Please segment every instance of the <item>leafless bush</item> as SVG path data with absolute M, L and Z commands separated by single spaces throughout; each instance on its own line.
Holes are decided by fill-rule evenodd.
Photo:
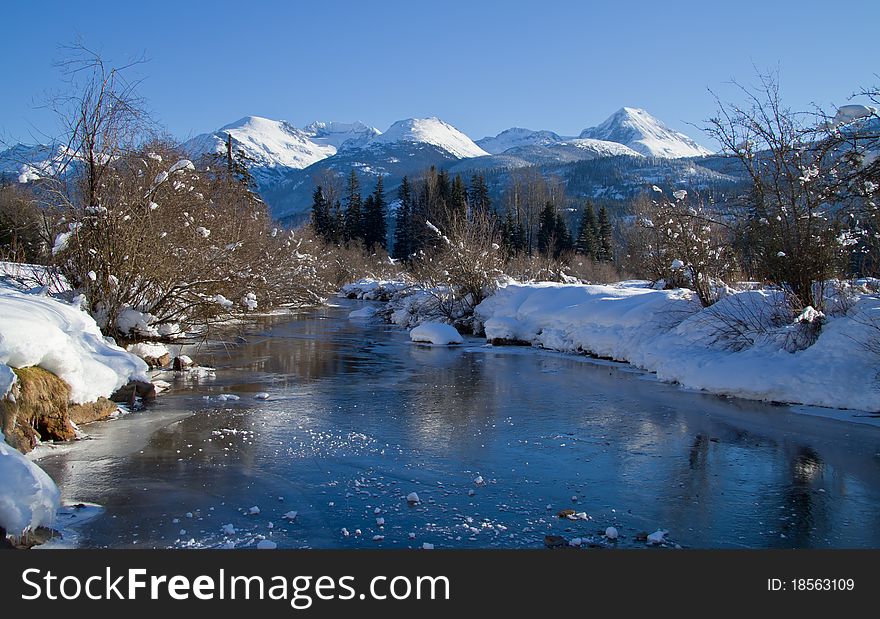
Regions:
M 722 302 L 709 307 L 701 314 L 700 325 L 707 331 L 709 343 L 726 350 L 737 352 L 752 347 L 761 342 L 771 342 L 780 348 L 792 352 L 804 349 L 814 344 L 820 332 L 823 319 L 820 313 L 806 312 L 799 317 L 795 309 L 794 300 L 783 292 L 778 290 L 762 293 L 756 291 L 726 294 Z
M 730 240 L 726 225 L 719 216 L 696 199 L 689 199 L 687 192 L 680 189 L 669 198 L 656 191 L 652 197 L 642 196 L 633 204 L 634 216 L 625 233 L 627 247 L 625 263 L 653 281 L 665 280 L 667 287 L 688 287 L 695 291 L 702 305 L 707 307 L 716 301 L 716 289 L 734 270 L 735 258 L 729 248 Z
M 439 240 L 434 250 L 423 252 L 412 264 L 413 275 L 436 299 L 438 311 L 451 320 L 472 313 L 474 307 L 495 290 L 503 273 L 503 256 L 493 218 L 487 213 L 475 212 L 467 216 L 451 218 L 448 231 L 444 231 L 431 224 Z
M 0 185 L 0 260 L 14 262 L 37 264 L 45 264 L 48 254 L 48 243 L 50 223 L 45 213 L 37 205 L 33 195 L 22 185 L 9 183 Z
M 360 243 L 351 243 L 347 245 L 338 245 L 324 242 L 308 227 L 308 233 L 313 241 L 320 244 L 319 254 L 322 258 L 322 272 L 326 280 L 337 288 L 361 278 L 367 277 L 373 279 L 390 279 L 398 276 L 403 268 L 396 263 L 392 262 L 385 250 L 380 248 L 375 248 L 371 251 L 366 251 Z
M 567 257 L 568 269 L 567 274 L 589 283 L 606 284 L 613 283 L 632 278 L 624 271 L 612 262 L 599 262 L 582 255 L 575 254 Z
M 774 75 L 759 75 L 760 85 L 756 88 L 739 87 L 746 101 L 745 105 L 718 103 L 718 116 L 709 121 L 707 132 L 742 163 L 751 181 L 751 191 L 743 199 L 741 229 L 744 245 L 750 247 L 757 276 L 788 290 L 800 308 L 811 306 L 822 310 L 823 297 L 814 295 L 814 283 L 825 281 L 837 275 L 841 268 L 842 251 L 838 233 L 838 223 L 829 205 L 835 201 L 839 162 L 832 144 L 822 139 L 822 124 L 816 115 L 796 113 L 783 105 L 779 92 L 778 81 Z
M 562 257 L 556 259 L 551 255 L 534 254 L 530 255 L 524 252 L 520 252 L 510 257 L 504 266 L 504 270 L 507 275 L 517 281 L 522 283 L 538 281 L 565 282 L 569 277 L 569 266 Z

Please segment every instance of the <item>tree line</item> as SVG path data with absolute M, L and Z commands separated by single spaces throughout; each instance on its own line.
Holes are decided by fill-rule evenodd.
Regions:
M 431 167 L 413 179 L 405 175 L 396 193 L 393 232 L 390 239 L 388 234 L 389 206 L 385 193 L 383 176 L 378 176 L 372 191 L 364 198 L 361 192 L 361 182 L 355 170 L 349 173 L 341 196 L 331 202 L 323 185 L 317 185 L 313 193 L 310 222 L 318 235 L 328 243 L 339 245 L 359 244 L 367 251 L 386 250 L 395 259 L 408 263 L 438 243 L 436 230 L 447 231 L 471 217 L 488 217 L 497 233 L 497 240 L 507 256 L 537 254 L 558 259 L 570 253 L 600 262 L 613 262 L 613 229 L 608 210 L 603 205 L 596 214 L 593 203 L 588 200 L 584 203 L 576 226 L 570 226 L 561 208 L 568 205 L 562 194 L 543 197 L 537 217 L 527 217 L 524 213 L 533 213 L 538 205 L 534 200 L 523 199 L 501 207 L 502 213 L 494 204 L 484 175 L 476 172 L 466 185 L 460 174 L 452 176 L 447 171 Z M 542 193 L 529 186 L 529 193 L 533 198 Z

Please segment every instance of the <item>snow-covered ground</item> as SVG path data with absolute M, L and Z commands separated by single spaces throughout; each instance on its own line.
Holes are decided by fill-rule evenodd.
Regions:
M 20 368 L 38 366 L 55 374 L 71 386 L 71 401 L 77 403 L 92 402 L 101 397 L 107 397 L 132 379 L 147 380 L 147 366 L 142 360 L 105 339 L 95 321 L 78 307 L 46 296 L 24 293 L 0 285 L 0 367 Z
M 76 403 L 90 402 L 109 395 L 132 379 L 147 380 L 147 366 L 142 360 L 105 339 L 95 321 L 79 307 L 45 295 L 46 286 L 35 286 L 28 291 L 20 291 L 24 275 L 33 276 L 35 284 L 44 281 L 38 267 L 29 268 L 26 264 L 15 273 L 9 273 L 8 265 L 3 265 L 3 274 L 14 277 L 15 283 L 0 279 L 0 399 L 15 398 L 13 388 L 18 379 L 11 369 L 38 366 L 54 373 L 71 387 L 71 400 Z M 59 491 L 52 479 L 40 468 L 6 443 L 0 433 L 0 525 L 10 534 L 18 535 L 39 526 L 52 526 L 59 503 Z

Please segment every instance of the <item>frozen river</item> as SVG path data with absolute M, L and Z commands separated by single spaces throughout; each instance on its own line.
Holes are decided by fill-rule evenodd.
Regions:
M 588 544 L 645 547 L 640 534 L 666 530 L 668 543 L 689 547 L 880 547 L 880 427 L 802 414 L 789 408 L 688 392 L 622 366 L 525 348 L 492 348 L 475 338 L 456 348 L 432 348 L 411 344 L 405 331 L 390 325 L 348 320 L 348 313 L 363 303 L 341 300 L 340 305 L 245 328 L 245 343 L 195 351 L 196 362 L 218 368 L 214 376 L 196 380 L 174 379 L 174 388 L 148 410 L 86 428 L 94 439 L 56 450 L 39 461 L 61 487 L 65 500 L 100 503 L 103 514 L 67 532 L 67 539 L 86 547 L 252 547 L 265 538 L 281 548 L 382 547 L 543 547 L 546 534 Z M 609 525 L 617 528 L 621 538 L 612 545 L 602 534 Z M 410 506 L 404 497 L 416 491 L 421 502 Z M 569 509 L 580 517 L 558 518 L 558 512 Z

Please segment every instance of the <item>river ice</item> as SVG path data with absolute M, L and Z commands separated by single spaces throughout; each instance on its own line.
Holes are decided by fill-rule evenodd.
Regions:
M 242 333 L 248 342 L 193 352 L 197 362 L 217 369 L 198 380 L 163 377 L 174 385 L 152 409 L 85 428 L 96 439 L 46 453 L 39 462 L 59 484 L 64 500 L 102 504 L 104 513 L 79 525 L 77 543 L 85 547 L 354 548 L 542 547 L 556 536 L 579 547 L 880 547 L 880 428 L 802 414 L 794 409 L 685 391 L 622 365 L 524 348 L 493 348 L 474 338 L 452 348 L 412 346 L 405 330 L 381 323 L 347 320 L 364 303 L 344 301 L 339 306 L 302 314 L 294 319 L 274 317 Z M 240 399 L 218 399 L 224 392 L 239 395 Z

